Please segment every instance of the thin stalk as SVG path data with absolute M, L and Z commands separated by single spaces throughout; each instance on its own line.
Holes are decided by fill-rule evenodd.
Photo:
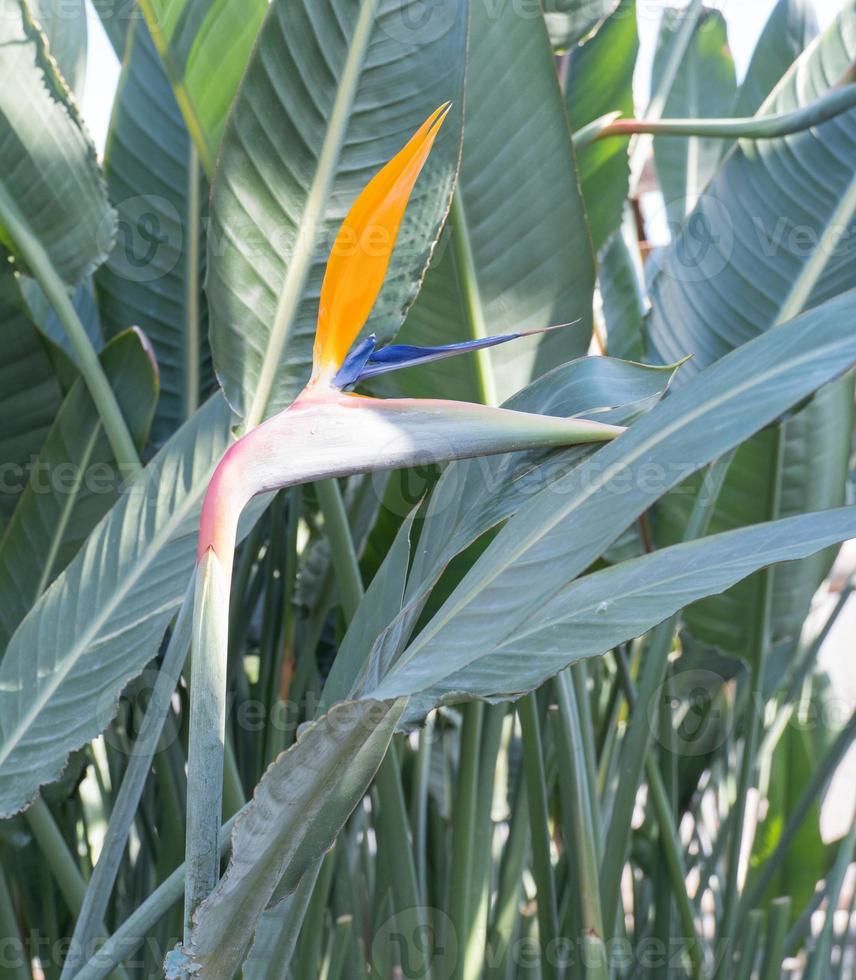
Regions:
M 753 910 L 750 914 L 748 919 L 746 940 L 742 947 L 739 964 L 734 975 L 734 980 L 752 980 L 752 975 L 760 944 L 761 929 L 764 919 L 764 913 L 760 910 Z
M 541 956 L 541 973 L 544 980 L 558 980 L 558 971 L 549 954 L 559 934 L 556 890 L 550 850 L 549 819 L 544 758 L 536 693 L 532 692 L 521 699 L 517 708 L 522 730 L 523 758 L 530 822 L 533 872 L 537 891 L 537 910 Z
M 763 961 L 758 980 L 779 980 L 781 972 L 782 963 L 785 957 L 786 940 L 791 912 L 791 898 L 787 896 L 774 899 L 769 910 L 767 930 Z
M 529 811 L 527 797 L 525 776 L 522 771 L 518 776 L 511 813 L 509 833 L 500 864 L 497 891 L 488 943 L 490 965 L 486 971 L 486 977 L 495 980 L 505 976 L 516 924 L 518 920 L 518 907 L 523 875 L 527 856 L 529 835 Z
M 612 937 L 620 912 L 621 877 L 628 853 L 632 815 L 647 756 L 651 735 L 649 709 L 665 679 L 668 657 L 678 617 L 672 617 L 650 632 L 642 655 L 638 689 L 638 709 L 630 712 L 621 755 L 620 778 L 606 837 L 601 875 L 601 891 L 603 902 L 603 916 L 608 938 Z M 734 453 L 727 453 L 711 464 L 696 498 L 682 540 L 688 541 L 701 536 L 706 532 Z
M 756 574 L 758 602 L 750 648 L 752 658 L 748 691 L 748 730 L 744 742 L 734 806 L 736 813 L 727 852 L 727 864 L 720 934 L 724 941 L 724 953 L 716 973 L 717 977 L 728 976 L 732 967 L 731 960 L 735 938 L 734 934 L 737 924 L 739 869 L 749 792 L 753 784 L 758 746 L 763 732 L 763 713 L 761 705 L 753 703 L 756 695 L 760 698 L 763 691 L 765 662 L 770 640 L 772 603 L 773 568 L 767 567 Z M 775 452 L 768 483 L 768 519 L 773 520 L 779 514 L 784 450 L 784 436 L 781 425 L 775 428 Z
M 392 743 L 376 775 L 376 784 L 385 821 L 392 832 L 386 835 L 389 843 L 396 843 L 393 865 L 396 903 L 399 911 L 418 910 L 419 924 L 424 925 L 425 909 L 420 906 L 418 885 L 407 814 L 401 783 L 401 776 L 395 747 Z M 345 619 L 350 622 L 362 599 L 364 590 L 357 557 L 338 481 L 326 480 L 316 484 L 319 502 L 324 517 L 325 531 L 331 546 L 332 559 Z M 411 949 L 419 976 L 430 978 L 430 960 L 424 957 L 431 954 L 416 942 Z
M 483 716 L 482 737 L 478 755 L 479 778 L 476 789 L 477 799 L 476 822 L 473 843 L 473 874 L 470 889 L 468 935 L 465 969 L 466 980 L 479 980 L 483 974 L 486 948 L 491 886 L 493 823 L 492 813 L 495 787 L 498 771 L 497 763 L 503 739 L 503 730 L 508 716 L 506 705 L 485 705 Z
M 670 52 L 658 85 L 651 97 L 645 112 L 645 117 L 650 120 L 659 119 L 664 111 L 672 87 L 703 10 L 703 0 L 692 0 L 684 12 L 684 21 L 673 39 Z M 630 195 L 635 194 L 651 144 L 651 137 L 645 136 L 636 140 L 630 155 Z
M 428 885 L 427 880 L 427 828 L 431 754 L 433 745 L 435 719 L 433 713 L 428 715 L 424 726 L 419 732 L 411 795 L 411 804 L 410 821 L 412 830 L 418 888 L 422 906 L 427 904 Z
M 10 980 L 32 980 L 31 972 L 27 964 L 27 955 L 19 930 L 12 899 L 2 867 L 0 865 L 0 935 L 4 940 L 3 973 Z
M 75 976 L 75 980 L 103 980 L 114 968 L 137 950 L 157 923 L 182 897 L 185 881 L 186 864 L 182 864 L 144 901 L 100 947 Z M 218 859 L 228 851 L 231 838 L 231 831 L 237 815 L 225 822 L 219 831 Z
M 671 137 L 690 137 L 757 140 L 779 138 L 801 132 L 819 125 L 856 106 L 856 84 L 849 84 L 829 91 L 807 105 L 784 113 L 740 118 L 669 118 L 616 119 L 613 113 L 592 122 L 575 134 L 574 142 L 577 147 L 608 138 L 625 138 L 632 135 L 649 135 Z
M 579 692 L 575 690 L 571 670 L 565 668 L 553 681 L 559 709 L 551 712 L 554 729 L 557 758 L 565 779 L 560 781 L 565 827 L 565 846 L 569 854 L 569 864 L 576 872 L 576 882 L 572 878 L 571 885 L 579 894 L 579 910 L 582 928 L 583 960 L 585 975 L 590 980 L 607 980 L 610 971 L 605 944 L 598 867 L 597 828 L 594 823 L 590 796 L 594 788 L 587 769 L 583 728 L 580 713 Z
M 184 341 L 185 345 L 184 396 L 185 418 L 192 416 L 199 406 L 200 386 L 200 356 L 201 342 L 199 301 L 200 291 L 199 277 L 200 265 L 200 180 L 201 172 L 198 152 L 194 143 L 190 140 L 188 152 L 187 181 L 187 209 L 185 227 L 186 252 L 184 285 L 185 289 L 185 322 Z
M 118 793 L 115 799 L 98 861 L 95 866 L 80 909 L 62 975 L 63 980 L 72 977 L 84 961 L 85 953 L 96 934 L 97 926 L 105 916 L 132 824 L 169 711 L 172 696 L 178 682 L 190 642 L 193 582 L 186 592 L 136 740 Z
M 840 842 L 835 861 L 827 880 L 827 895 L 824 922 L 806 971 L 804 980 L 824 980 L 832 970 L 830 961 L 834 926 L 834 917 L 837 910 L 846 873 L 852 859 L 856 842 L 856 816 L 855 814 L 849 832 Z
M 217 841 L 223 806 L 223 783 L 227 686 L 226 678 L 228 631 L 228 586 L 216 554 L 210 549 L 196 567 L 190 679 L 190 718 L 187 779 L 186 884 L 184 918 L 185 938 L 189 941 L 193 912 L 215 886 L 219 876 L 219 850 L 211 843 Z
M 473 339 L 481 339 L 487 336 L 489 332 L 485 323 L 475 261 L 471 248 L 466 215 L 459 185 L 453 197 L 449 218 L 452 230 L 452 239 L 459 270 L 470 333 Z M 496 405 L 497 398 L 489 352 L 486 348 L 475 352 L 476 371 L 479 387 L 479 400 L 485 405 Z
M 333 563 L 342 607 L 346 621 L 350 622 L 362 600 L 364 590 L 356 552 L 349 525 L 348 518 L 338 481 L 330 479 L 317 482 L 315 488 L 324 519 L 324 529 L 331 546 Z
M 471 914 L 473 901 L 475 842 L 478 802 L 479 755 L 485 707 L 482 702 L 471 702 L 463 706 L 463 720 L 460 743 L 460 757 L 457 781 L 458 791 L 455 803 L 451 891 L 449 912 L 453 933 L 457 938 L 458 949 L 452 976 L 455 980 L 463 980 L 467 976 L 466 965 L 469 951 Z
M 0 185 L 0 222 L 24 259 L 52 306 L 76 355 L 77 363 L 97 410 L 116 461 L 124 475 L 133 475 L 140 471 L 141 465 L 137 451 L 118 403 L 94 349 L 74 308 L 64 282 L 60 279 L 46 250 L 29 228 L 25 219 L 2 185 Z

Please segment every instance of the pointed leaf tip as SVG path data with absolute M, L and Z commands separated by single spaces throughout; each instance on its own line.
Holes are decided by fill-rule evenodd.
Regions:
M 338 231 L 328 262 L 322 286 L 313 358 L 314 375 L 335 373 L 366 321 L 382 286 L 408 200 L 451 104 L 447 102 L 436 109 L 425 121 L 407 143 L 369 182 L 356 199 Z

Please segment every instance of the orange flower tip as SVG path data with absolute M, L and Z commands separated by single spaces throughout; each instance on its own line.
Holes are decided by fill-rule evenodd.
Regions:
M 357 196 L 341 225 L 333 244 L 322 284 L 313 357 L 313 379 L 331 381 L 367 320 L 383 284 L 405 211 L 416 181 L 427 159 L 437 134 L 451 107 L 451 102 L 445 102 L 432 112 L 398 153 L 379 170 Z

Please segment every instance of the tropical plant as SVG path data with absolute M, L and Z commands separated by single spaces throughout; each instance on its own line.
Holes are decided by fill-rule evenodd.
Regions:
M 0 319 L 6 338 L 0 515 L 0 922 L 2 968 L 17 980 L 118 977 L 283 978 L 725 978 L 853 977 L 853 819 L 836 841 L 821 833 L 821 804 L 856 734 L 856 715 L 820 670 L 819 655 L 856 585 L 829 576 L 840 542 L 856 537 L 856 507 L 847 504 L 856 360 L 856 76 L 856 0 L 820 36 L 805 0 L 778 0 L 740 85 L 727 44 L 727 20 L 697 1 L 663 16 L 647 111 L 632 117 L 639 16 L 635 0 L 448 0 L 96 1 L 93 5 L 123 65 L 102 162 L 77 109 L 88 51 L 84 0 L 0 0 Z M 648 240 L 652 200 L 660 200 L 670 240 L 656 249 Z

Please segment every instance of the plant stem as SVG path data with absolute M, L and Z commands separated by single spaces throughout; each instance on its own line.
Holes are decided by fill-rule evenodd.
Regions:
M 193 585 L 192 581 L 186 592 L 137 737 L 133 750 L 111 813 L 100 854 L 85 894 L 75 927 L 62 975 L 63 980 L 72 977 L 83 963 L 85 952 L 106 912 L 119 869 L 127 840 L 169 710 L 172 696 L 177 684 L 190 642 Z
M 650 120 L 660 118 L 665 108 L 672 87 L 703 10 L 703 0 L 691 0 L 683 15 L 684 21 L 672 40 L 671 49 L 657 89 L 652 95 L 644 115 Z M 651 141 L 647 136 L 637 140 L 630 153 L 630 196 L 635 195 L 649 149 Z
M 30 969 L 28 968 L 26 950 L 20 935 L 14 907 L 2 866 L 0 866 L 0 935 L 5 943 L 4 962 L 4 975 L 10 980 L 32 980 Z
M 171 907 L 181 899 L 185 881 L 186 864 L 182 864 L 144 901 L 100 947 L 75 976 L 74 980 L 102 980 L 120 963 L 135 952 L 144 941 L 154 926 Z M 218 857 L 222 857 L 228 849 L 231 837 L 231 832 L 236 816 L 223 823 L 219 833 Z
M 774 139 L 801 132 L 819 125 L 856 106 L 856 84 L 850 84 L 827 92 L 809 104 L 794 110 L 777 114 L 742 118 L 668 119 L 653 118 L 631 119 L 616 119 L 614 113 L 593 121 L 574 135 L 574 144 L 578 148 L 599 140 L 611 138 L 625 138 L 631 135 L 649 135 L 673 137 L 692 137 L 734 139 Z
M 195 580 L 194 617 L 192 635 L 190 699 L 190 719 L 187 780 L 186 882 L 184 919 L 185 939 L 189 940 L 193 913 L 198 905 L 214 888 L 219 876 L 219 857 L 217 844 L 222 812 L 226 708 L 226 676 L 228 633 L 228 584 L 214 550 L 209 550 L 197 565 Z
M 399 913 L 416 909 L 420 925 L 424 926 L 425 909 L 420 906 L 419 891 L 408 820 L 401 784 L 401 776 L 394 744 L 391 744 L 376 776 L 376 784 L 385 821 L 394 828 L 389 844 L 395 843 L 395 859 L 393 863 L 393 883 L 397 885 L 395 897 Z M 332 479 L 317 483 L 318 498 L 324 518 L 326 533 L 331 546 L 332 560 L 346 621 L 350 622 L 362 599 L 364 592 L 361 574 L 346 511 L 338 482 Z M 430 960 L 422 956 L 431 954 L 417 942 L 407 947 L 415 958 L 413 962 L 420 977 L 430 978 Z
M 0 221 L 44 292 L 64 329 L 76 356 L 77 363 L 97 410 L 117 464 L 125 475 L 135 475 L 141 468 L 139 456 L 118 403 L 94 349 L 74 308 L 64 282 L 60 279 L 46 250 L 28 226 L 25 218 L 0 183 Z
M 592 787 L 586 764 L 584 738 L 579 703 L 580 691 L 576 690 L 570 669 L 565 669 L 553 681 L 559 709 L 552 714 L 557 752 L 562 770 L 566 777 L 562 799 L 565 816 L 565 844 L 571 867 L 576 870 L 577 880 L 571 884 L 579 893 L 582 934 L 582 940 L 585 945 L 585 975 L 592 980 L 608 980 L 610 970 L 606 954 L 599 877 L 598 845 L 596 839 L 598 828 L 594 825 L 591 799 Z
M 728 976 L 733 968 L 731 962 L 735 938 L 734 933 L 737 923 L 737 905 L 740 855 L 742 846 L 749 792 L 752 787 L 758 746 L 763 730 L 763 706 L 753 700 L 763 698 L 764 671 L 771 630 L 773 569 L 768 566 L 756 574 L 756 586 L 758 598 L 749 654 L 752 658 L 748 692 L 748 729 L 744 741 L 735 802 L 736 814 L 729 841 L 720 935 L 724 941 L 724 954 L 720 961 L 716 977 Z M 779 513 L 784 449 L 784 432 L 779 424 L 774 430 L 775 448 L 768 484 L 767 520 L 774 520 Z
M 668 657 L 678 617 L 673 617 L 651 630 L 643 651 L 637 693 L 637 709 L 631 710 L 622 747 L 619 784 L 606 836 L 601 874 L 601 890 L 603 901 L 603 917 L 608 939 L 612 937 L 620 911 L 621 878 L 628 851 L 630 837 L 629 830 L 638 790 L 642 777 L 651 736 L 649 711 L 665 678 Z M 684 531 L 683 540 L 688 541 L 703 535 L 707 529 L 734 453 L 727 453 L 711 464 L 697 495 Z
M 458 949 L 452 976 L 455 980 L 463 980 L 466 974 L 467 953 L 469 948 L 472 895 L 474 884 L 474 861 L 476 822 L 478 803 L 479 754 L 485 706 L 480 702 L 471 702 L 463 706 L 463 719 L 460 742 L 460 756 L 457 780 L 458 792 L 455 800 L 451 890 L 449 911 L 453 933 L 457 938 Z
M 537 892 L 537 909 L 541 955 L 541 974 L 544 980 L 558 980 L 558 971 L 555 963 L 550 961 L 549 951 L 555 947 L 555 941 L 559 935 L 556 890 L 550 851 L 549 820 L 545 771 L 540 725 L 536 694 L 531 692 L 518 701 L 518 712 L 522 729 L 523 759 L 530 819 L 533 871 Z
M 187 244 L 185 264 L 185 329 L 184 333 L 185 351 L 184 379 L 185 383 L 184 397 L 185 417 L 190 418 L 199 406 L 201 345 L 199 300 L 200 242 L 200 164 L 198 152 L 192 139 L 188 147 L 187 176 L 187 206 L 185 226 L 185 233 Z
M 785 955 L 785 946 L 791 912 L 791 898 L 787 896 L 774 899 L 771 905 L 768 915 L 768 923 L 763 962 L 760 974 L 760 980 L 779 980 L 781 973 L 781 968 Z

